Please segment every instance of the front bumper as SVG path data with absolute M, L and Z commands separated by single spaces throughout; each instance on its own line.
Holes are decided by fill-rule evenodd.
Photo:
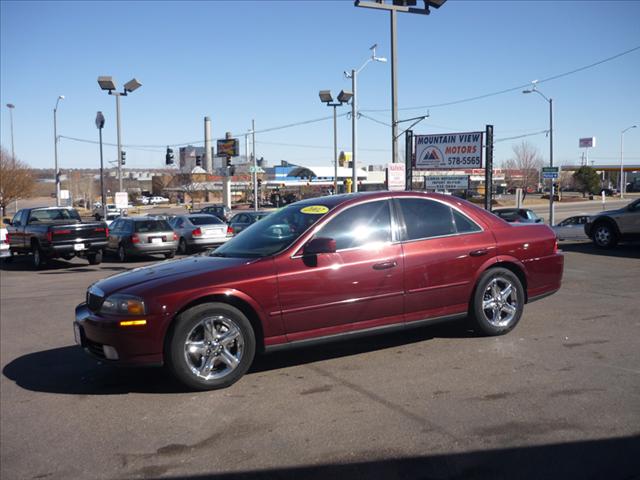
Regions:
M 118 324 L 122 320 L 129 320 L 125 317 L 107 317 L 91 312 L 85 302 L 75 308 L 74 334 L 76 342 L 89 354 L 101 361 L 133 366 L 154 365 L 162 365 L 163 361 L 162 346 L 162 318 L 150 315 L 144 315 L 147 325 L 122 327 Z

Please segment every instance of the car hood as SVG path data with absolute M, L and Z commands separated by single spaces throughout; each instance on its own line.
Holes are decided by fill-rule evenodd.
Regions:
M 592 218 L 599 217 L 597 216 L 607 215 L 620 214 L 625 212 L 627 207 L 623 207 L 623 208 L 599 212 L 591 217 Z
M 145 283 L 152 282 L 168 277 L 175 281 L 187 277 L 203 273 L 223 270 L 247 263 L 248 259 L 244 258 L 234 258 L 212 257 L 205 255 L 197 255 L 178 260 L 166 261 L 120 273 L 99 281 L 95 285 L 107 295 Z

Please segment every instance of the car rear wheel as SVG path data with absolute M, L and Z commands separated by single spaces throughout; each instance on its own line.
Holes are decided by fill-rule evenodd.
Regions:
M 168 259 L 174 258 L 176 253 L 175 251 L 170 251 L 172 252 L 165 253 L 165 258 Z
M 595 226 L 593 233 L 593 240 L 596 245 L 597 246 L 604 249 L 613 247 L 618 243 L 618 238 L 614 228 L 608 223 L 600 223 Z
M 178 249 L 179 253 L 184 255 L 188 254 L 189 249 L 185 239 L 183 238 L 181 238 L 179 242 Z
M 492 336 L 505 334 L 514 328 L 522 316 L 525 296 L 521 282 L 515 274 L 506 268 L 496 268 L 489 270 L 482 275 L 476 287 L 470 308 L 470 316 L 479 332 L 484 335 Z
M 221 303 L 207 303 L 193 307 L 180 314 L 167 340 L 165 355 L 166 363 L 176 378 L 189 387 L 198 390 L 210 390 L 228 387 L 241 378 L 251 365 L 255 354 L 255 337 L 253 329 L 247 317 L 235 307 Z
M 117 252 L 118 260 L 121 262 L 125 262 L 127 259 L 127 254 L 125 249 L 123 245 L 120 245 L 118 248 Z
M 97 265 L 101 263 L 102 261 L 103 256 L 103 252 L 100 250 L 96 252 L 89 254 L 87 257 L 88 260 L 90 265 Z
M 45 260 L 41 250 L 38 244 L 34 242 L 32 245 L 32 264 L 35 269 L 39 269 L 43 267 Z

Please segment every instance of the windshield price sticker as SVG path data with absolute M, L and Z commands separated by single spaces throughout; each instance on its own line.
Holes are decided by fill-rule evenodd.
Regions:
M 328 212 L 329 208 L 325 206 L 317 205 L 313 206 L 308 206 L 301 209 L 300 212 L 306 214 L 324 214 Z
M 416 168 L 431 170 L 448 169 L 461 169 L 482 168 L 482 144 L 483 132 L 470 132 L 464 133 L 425 135 L 415 135 L 416 144 L 415 161 Z

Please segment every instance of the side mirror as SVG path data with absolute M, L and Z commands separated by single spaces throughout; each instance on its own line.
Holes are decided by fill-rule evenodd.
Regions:
M 7 225 L 11 225 L 11 220 L 8 218 L 4 218 L 3 220 L 3 224 Z
M 320 237 L 312 240 L 305 245 L 303 249 L 303 256 L 307 256 L 320 254 L 325 253 L 336 253 L 336 241 L 331 238 L 326 238 Z
M 535 223 L 542 223 L 542 219 L 539 218 L 535 220 Z

